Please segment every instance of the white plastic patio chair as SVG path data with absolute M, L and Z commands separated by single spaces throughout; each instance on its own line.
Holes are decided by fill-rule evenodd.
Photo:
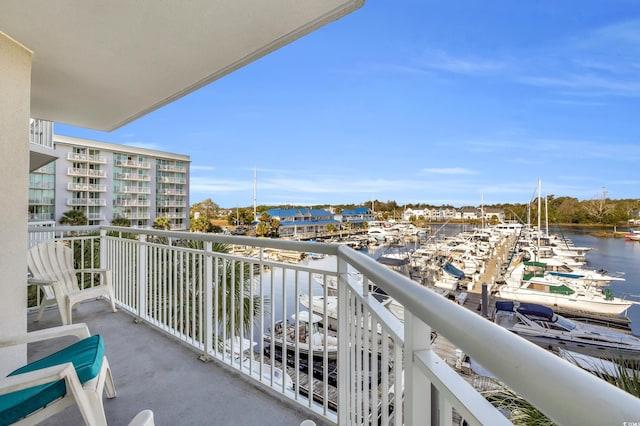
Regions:
M 40 422 L 74 404 L 78 406 L 86 425 L 106 425 L 102 395 L 105 390 L 108 398 L 116 397 L 116 392 L 107 358 L 104 354 L 104 343 L 99 335 L 91 336 L 86 324 L 81 323 L 31 332 L 21 338 L 0 342 L 0 347 L 4 347 L 50 339 L 70 335 L 78 337 L 79 341 L 60 350 L 46 357 L 23 366 L 0 380 L 0 424 L 32 425 Z
M 75 269 L 73 261 L 73 250 L 62 243 L 54 242 L 46 242 L 35 245 L 28 250 L 28 264 L 29 270 L 32 275 L 31 282 L 40 285 L 44 292 L 44 299 L 41 304 L 36 320 L 37 321 L 41 318 L 44 308 L 50 304 L 57 303 L 63 325 L 72 324 L 72 309 L 80 302 L 101 297 L 107 297 L 110 301 L 113 312 L 116 312 L 114 292 L 113 292 L 111 271 L 107 269 Z M 77 273 L 86 273 L 99 274 L 101 278 L 101 284 L 80 290 Z

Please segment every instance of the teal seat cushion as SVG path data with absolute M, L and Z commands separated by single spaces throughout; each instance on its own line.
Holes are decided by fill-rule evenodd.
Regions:
M 69 346 L 44 358 L 26 365 L 8 374 L 11 376 L 61 364 L 72 362 L 79 379 L 82 384 L 96 377 L 101 370 L 104 353 L 104 343 L 101 335 L 94 335 Z M 60 380 L 0 396 L 0 425 L 7 425 L 15 422 L 37 410 L 62 397 L 66 394 L 66 386 L 64 380 Z

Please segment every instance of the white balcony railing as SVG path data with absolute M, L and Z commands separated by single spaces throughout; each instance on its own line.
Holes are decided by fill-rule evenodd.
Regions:
M 145 162 L 128 160 L 115 160 L 115 165 L 120 167 L 137 168 L 146 169 L 150 169 L 150 164 L 149 162 Z
M 75 153 L 71 152 L 67 154 L 67 159 L 71 161 L 77 162 L 81 162 L 101 164 L 106 164 L 106 157 L 99 155 L 94 155 Z
M 150 200 L 142 200 L 122 199 L 116 199 L 114 204 L 117 206 L 134 207 L 146 207 L 150 206 Z
M 159 189 L 158 188 L 157 193 L 161 195 L 172 195 L 183 196 L 187 195 L 185 190 L 177 189 Z
M 133 220 L 146 220 L 150 219 L 150 213 L 144 213 L 136 212 L 134 213 L 122 213 L 121 216 L 126 219 Z
M 160 171 L 168 171 L 173 172 L 186 173 L 186 168 L 185 166 L 171 165 L 166 165 L 158 164 L 156 168 Z
M 77 191 L 98 192 L 106 192 L 106 185 L 97 184 L 77 183 L 69 182 L 67 185 L 67 189 L 70 191 Z
M 106 200 L 97 198 L 68 198 L 66 204 L 69 206 L 106 206 Z
M 150 177 L 149 175 L 134 173 L 116 173 L 115 175 L 115 179 L 133 181 L 150 181 Z
M 592 424 L 623 424 L 636 421 L 640 408 L 639 399 L 582 370 L 380 264 L 374 260 L 343 245 L 112 227 L 69 227 L 39 229 L 30 227 L 30 241 L 36 242 L 46 238 L 65 238 L 89 264 L 99 258 L 99 266 L 111 269 L 119 307 L 198 350 L 203 360 L 213 359 L 226 364 L 266 386 L 332 422 L 340 424 L 436 424 L 503 425 L 511 422 L 433 351 L 430 331 L 434 330 L 494 374 L 503 383 L 561 425 Z M 337 359 L 333 359 L 328 349 L 305 352 L 301 343 L 300 295 L 311 294 L 328 299 L 330 286 L 337 287 Z M 294 348 L 286 357 L 295 386 L 291 388 L 265 373 L 267 366 L 279 366 L 277 350 L 265 351 L 263 340 L 280 320 L 295 317 L 293 335 L 284 337 Z M 370 291 L 374 284 L 405 308 L 402 322 L 374 298 Z M 275 260 L 268 254 L 277 251 L 299 260 L 301 254 L 310 252 L 326 255 L 324 266 Z M 237 355 L 253 349 L 242 340 L 230 339 L 241 331 L 257 343 L 258 352 L 246 358 Z M 312 399 L 303 376 L 315 377 Z M 216 250 L 220 244 L 243 251 L 235 253 Z M 327 340 L 331 332 L 326 328 L 314 337 Z M 330 324 L 326 303 L 321 317 L 324 324 Z M 82 237 L 82 231 L 92 231 L 94 235 Z M 118 237 L 118 231 L 127 234 L 127 238 Z M 86 256 L 92 250 L 100 256 Z
M 157 178 L 157 181 L 161 183 L 165 183 L 182 184 L 186 184 L 186 178 L 168 177 L 162 177 L 162 176 Z
M 168 201 L 159 201 L 155 204 L 159 207 L 186 207 L 186 201 L 183 201 L 172 200 Z
M 84 168 L 77 168 L 69 167 L 67 173 L 68 175 L 73 176 L 85 176 L 101 178 L 107 178 L 106 171 L 94 169 Z
M 137 194 L 150 194 L 151 192 L 150 188 L 148 187 L 131 186 L 127 186 L 122 188 L 122 193 Z

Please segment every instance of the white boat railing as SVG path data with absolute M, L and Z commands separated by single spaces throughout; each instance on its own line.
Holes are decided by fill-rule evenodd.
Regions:
M 474 425 L 510 424 L 509 420 L 432 350 L 431 330 L 444 337 L 559 424 L 620 424 L 638 420 L 640 400 L 496 325 L 344 245 L 102 226 L 84 227 L 30 228 L 30 240 L 40 241 L 39 232 L 75 245 L 78 261 L 87 266 L 111 268 L 118 306 L 154 327 L 198 349 L 204 359 L 218 359 L 336 424 L 428 424 L 451 425 L 454 421 Z M 332 282 L 338 286 L 338 360 L 333 360 L 327 350 L 303 352 L 297 343 L 289 357 L 280 358 L 273 348 L 265 352 L 264 337 L 281 320 L 294 319 L 296 333 L 286 339 L 298 342 L 303 336 L 298 297 L 302 294 L 323 295 L 326 302 L 330 286 L 317 284 Z M 331 266 L 274 260 L 270 256 L 275 248 L 292 259 L 307 253 L 323 254 L 336 261 Z M 404 306 L 404 323 L 398 319 L 372 296 L 373 284 Z M 288 370 L 295 384 L 293 390 L 263 371 L 271 366 Z M 257 343 L 255 348 L 244 347 L 243 339 L 231 339 L 238 334 Z M 246 363 L 232 353 L 250 353 L 255 349 Z M 326 340 L 331 332 L 326 327 L 318 337 Z M 234 249 L 233 253 L 220 252 L 220 244 Z M 324 324 L 328 324 L 327 309 L 321 315 Z M 347 278 L 361 273 L 362 281 Z

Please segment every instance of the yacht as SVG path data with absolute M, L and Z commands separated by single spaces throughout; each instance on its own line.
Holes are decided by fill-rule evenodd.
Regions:
M 555 313 L 551 308 L 541 305 L 529 303 L 520 303 L 509 301 L 498 301 L 495 305 L 493 321 L 497 324 L 526 339 L 546 349 L 557 351 L 561 349 L 572 351 L 591 356 L 613 360 L 640 360 L 640 338 L 632 335 L 598 326 L 571 320 Z

